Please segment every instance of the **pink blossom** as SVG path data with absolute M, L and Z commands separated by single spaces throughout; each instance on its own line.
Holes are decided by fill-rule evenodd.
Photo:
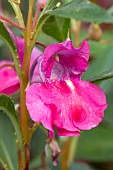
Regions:
M 19 79 L 14 69 L 15 68 L 9 68 L 8 66 L 3 68 L 0 71 L 0 93 L 8 94 L 9 95 L 15 92 L 20 89 L 20 84 Z M 23 61 L 24 49 L 24 39 L 16 37 L 14 35 L 11 30 L 7 28 L 17 47 L 20 63 L 22 66 Z M 30 67 L 34 61 L 42 52 L 35 47 L 32 52 L 31 56 Z M 5 64 L 11 64 L 14 62 L 4 60 L 2 61 L 0 61 L 0 67 L 4 65 Z M 35 73 L 32 79 L 34 80 L 35 78 Z M 36 71 L 35 72 L 36 74 Z
M 27 92 L 26 99 L 26 103 L 31 119 L 36 122 L 41 122 L 44 127 L 49 130 L 50 137 L 53 137 L 54 133 L 54 129 L 55 127 L 59 136 L 77 136 L 80 134 L 80 130 L 88 130 L 97 126 L 101 122 L 104 115 L 104 111 L 107 107 L 105 94 L 102 89 L 98 86 L 86 81 L 80 79 L 83 72 L 87 69 L 88 65 L 89 53 L 90 55 L 89 48 L 89 44 L 85 41 L 83 42 L 80 48 L 74 48 L 71 41 L 68 39 L 62 43 L 56 43 L 51 45 L 46 48 L 42 57 L 38 64 L 40 65 L 38 75 L 42 78 L 42 82 L 34 83 L 28 87 Z

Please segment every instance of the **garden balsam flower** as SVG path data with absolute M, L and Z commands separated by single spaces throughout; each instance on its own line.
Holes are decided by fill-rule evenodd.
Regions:
M 89 51 L 89 44 L 84 40 L 80 48 L 75 48 L 72 44 L 71 40 L 68 39 L 62 43 L 56 43 L 48 46 L 45 50 L 38 63 L 38 76 L 42 77 L 40 82 L 32 83 L 28 88 L 26 94 L 26 103 L 31 119 L 36 122 L 41 122 L 44 127 L 49 130 L 49 136 L 51 139 L 54 135 L 54 129 L 56 128 L 57 132 L 59 136 L 76 136 L 80 135 L 80 130 L 88 130 L 97 126 L 101 122 L 104 115 L 104 111 L 107 106 L 106 102 L 106 98 L 103 90 L 98 86 L 89 82 L 81 80 L 81 76 L 88 66 L 88 61 L 90 52 Z
M 20 84 L 19 79 L 16 73 L 14 68 L 7 66 L 7 67 L 5 66 L 4 68 L 0 69 L 0 94 L 3 93 L 9 95 L 15 92 L 20 89 Z M 24 53 L 24 40 L 23 38 L 15 37 L 11 30 L 7 28 L 13 40 L 17 47 L 18 53 L 19 58 L 21 66 L 22 66 Z M 31 56 L 30 65 L 31 66 L 34 61 L 37 57 L 38 56 L 42 53 L 40 50 L 35 47 L 32 52 Z M 0 67 L 1 67 L 6 64 L 13 64 L 13 62 L 5 60 L 1 61 L 0 62 Z M 32 82 L 35 78 L 35 73 L 32 79 Z

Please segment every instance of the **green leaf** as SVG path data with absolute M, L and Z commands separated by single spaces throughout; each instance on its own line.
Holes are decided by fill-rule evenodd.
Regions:
M 113 14 L 113 6 L 111 6 L 108 10 L 108 12 L 109 14 Z
M 69 19 L 67 19 L 60 17 L 51 16 L 46 22 L 43 28 L 43 31 L 47 34 L 53 37 L 57 40 L 61 42 L 62 41 L 64 41 L 67 37 L 68 30 L 70 25 L 70 23 Z
M 24 22 L 22 14 L 20 7 L 20 5 L 15 4 L 12 0 L 8 0 L 8 1 L 11 5 L 16 15 L 16 19 L 18 20 L 20 26 L 24 28 L 25 26 L 24 27 Z
M 47 137 L 47 135 L 40 126 L 35 132 L 32 137 L 31 140 L 30 145 L 31 151 L 30 155 L 31 154 L 30 169 L 34 169 L 36 168 L 37 170 L 40 165 L 41 163 L 41 158 L 40 158 L 43 153 L 44 149 L 45 149 L 45 145 Z
M 112 15 L 111 15 L 105 10 L 87 0 L 76 0 L 75 2 L 75 0 L 65 5 L 53 10 L 49 10 L 47 13 L 49 14 L 58 16 L 68 18 L 73 18 L 77 20 L 88 22 L 96 22 L 100 23 L 102 22 L 109 23 L 113 23 L 113 19 Z
M 10 170 L 14 170 L 14 166 L 12 162 L 11 158 L 7 149 L 7 147 L 3 141 L 2 139 L 0 142 L 0 144 L 1 146 L 5 156 L 10 168 L 12 169 Z
M 0 110 L 3 110 L 7 115 L 11 121 L 15 129 L 18 140 L 18 144 L 20 149 L 22 153 L 23 161 L 25 161 L 25 151 L 24 142 L 21 129 L 20 124 L 18 120 L 18 118 L 16 114 L 16 111 L 15 111 L 13 102 L 10 97 L 7 96 L 3 94 L 1 95 L 0 96 Z
M 96 75 L 93 77 L 89 79 L 88 80 L 88 81 L 96 83 L 96 82 L 100 82 L 101 81 L 113 78 L 113 68 L 108 70 L 107 70 L 97 75 Z
M 93 170 L 85 163 L 79 163 L 75 162 L 77 163 L 71 163 L 70 168 L 70 170 Z
M 18 169 L 18 160 L 17 153 L 18 155 L 17 149 L 17 145 L 16 143 L 17 137 L 15 133 L 14 128 L 10 120 L 6 114 L 3 113 L 5 112 L 0 110 L 0 156 L 1 160 L 4 160 L 1 163 L 2 167 L 3 167 L 7 165 L 8 168 L 12 170 Z M 1 165 L 0 167 L 1 169 Z
M 112 128 L 105 124 L 102 124 L 102 125 L 89 131 L 85 131 L 81 132 L 81 134 L 78 140 L 77 151 L 75 154 L 76 156 L 75 160 L 76 159 L 87 161 L 112 161 L 113 159 L 113 134 L 113 128 Z
M 10 50 L 13 56 L 14 61 L 16 70 L 19 77 L 21 77 L 20 62 L 19 62 L 17 50 L 15 45 L 9 33 L 6 28 L 2 22 L 0 22 L 0 37 L 6 44 Z
M 0 156 L 0 161 L 1 165 L 6 169 L 4 170 L 10 170 L 10 169 L 7 165 L 5 161 L 4 163 L 4 161 Z

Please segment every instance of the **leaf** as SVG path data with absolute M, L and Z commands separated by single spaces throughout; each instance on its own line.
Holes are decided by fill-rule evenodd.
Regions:
M 60 7 L 53 10 L 49 10 L 47 13 L 52 15 L 68 18 L 73 18 L 77 20 L 88 22 L 96 22 L 100 23 L 102 22 L 109 23 L 113 23 L 113 19 L 112 15 L 111 15 L 105 10 L 87 0 L 78 0 L 74 1 L 76 0 L 73 1 L 68 3 Z
M 75 162 L 77 163 L 71 163 L 70 168 L 69 170 L 93 170 L 85 163 L 79 163 Z
M 24 142 L 21 129 L 18 119 L 17 114 L 16 116 L 16 111 L 15 111 L 13 102 L 10 97 L 7 96 L 3 94 L 1 95 L 0 96 L 0 110 L 3 110 L 7 115 L 11 121 L 15 129 L 18 140 L 18 144 L 20 149 L 22 153 L 23 161 L 25 161 L 25 151 Z
M 17 145 L 16 143 L 17 137 L 15 133 L 14 128 L 10 120 L 7 116 L 7 115 L 3 113 L 5 112 L 0 110 L 0 156 L 1 160 L 4 160 L 1 163 L 1 164 L 3 168 L 6 164 L 8 168 L 12 170 L 14 169 L 14 170 L 18 168 L 18 164 L 17 151 Z M 1 169 L 1 165 L 0 167 Z
M 41 164 L 41 157 L 43 152 L 45 148 L 46 138 L 47 140 L 47 135 L 43 130 L 43 128 L 42 130 L 40 126 L 35 132 L 32 137 L 31 140 L 30 146 L 31 150 L 31 151 L 30 155 L 31 154 L 30 169 L 34 169 L 39 167 Z M 40 139 L 40 143 L 39 141 Z
M 96 75 L 93 77 L 89 79 L 88 80 L 88 81 L 93 82 L 95 83 L 99 81 L 99 82 L 105 80 L 113 78 L 113 68 L 108 70 L 107 70 L 97 75 Z
M 78 142 L 76 156 L 75 160 L 76 159 L 87 161 L 105 161 L 112 161 L 113 159 L 113 142 L 113 128 L 112 128 L 105 124 L 102 124 L 102 125 L 89 131 L 85 131 L 81 132 L 81 134 L 78 140 Z
M 6 44 L 10 50 L 13 56 L 14 61 L 17 73 L 20 78 L 21 76 L 20 63 L 19 62 L 17 50 L 15 45 L 9 33 L 3 23 L 0 21 L 0 37 Z
M 57 40 L 61 42 L 62 41 L 64 41 L 67 37 L 68 30 L 70 25 L 70 23 L 69 19 L 67 19 L 60 17 L 51 16 L 46 22 L 44 26 L 43 27 L 43 31 L 47 34 L 53 37 Z
M 109 14 L 113 14 L 113 6 L 111 6 L 108 10 L 108 12 Z
M 12 162 L 11 158 L 7 149 L 7 147 L 3 141 L 2 139 L 0 142 L 0 144 L 5 155 L 5 156 L 10 168 L 12 169 L 10 170 L 14 170 L 14 166 Z

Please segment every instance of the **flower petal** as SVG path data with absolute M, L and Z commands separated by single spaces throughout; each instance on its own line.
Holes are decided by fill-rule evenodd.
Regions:
M 19 83 L 19 78 L 18 78 L 16 73 L 14 69 L 13 68 L 5 67 L 1 69 L 0 72 L 0 93 L 4 93 L 8 95 L 9 95 L 18 90 L 20 86 Z M 8 61 L 4 61 L 6 60 L 0 62 L 0 66 L 2 66 L 4 64 L 9 64 L 13 62 Z
M 59 136 L 79 136 L 80 134 L 80 132 L 76 131 L 70 131 L 63 129 L 57 128 L 58 137 Z
M 103 90 L 99 87 L 88 82 L 82 81 L 74 81 L 72 82 L 69 80 L 65 82 L 61 81 L 60 82 L 56 81 L 48 82 L 41 84 L 37 83 L 36 85 L 35 83 L 30 86 L 27 91 L 26 102 L 29 113 L 32 119 L 37 122 L 41 122 L 42 123 L 44 127 L 53 132 L 53 128 L 56 127 L 59 135 L 66 135 L 70 136 L 75 135 L 79 135 L 79 131 L 82 130 L 88 130 L 98 125 L 101 121 L 103 117 L 103 113 L 107 106 L 106 101 L 106 99 Z
M 24 54 L 24 39 L 22 38 L 17 37 L 17 46 L 19 58 L 21 64 L 22 66 Z M 31 55 L 30 66 L 32 65 L 34 61 L 38 56 L 42 54 L 42 52 L 38 49 L 35 47 L 34 47 Z
M 73 82 L 74 88 L 72 91 L 73 95 L 73 102 L 71 118 L 75 126 L 79 128 L 81 130 L 88 130 L 94 127 L 95 127 L 101 122 L 104 115 L 104 110 L 107 108 L 106 99 L 104 92 L 100 87 L 91 83 L 84 81 L 75 81 Z
M 78 131 L 79 129 L 75 127 L 69 116 L 70 112 L 70 98 L 71 92 L 65 82 L 61 82 L 55 81 L 53 82 L 47 82 L 42 84 L 36 83 L 33 84 L 28 88 L 26 98 L 26 104 L 30 115 L 32 120 L 33 120 L 36 122 L 41 122 L 44 126 L 45 127 L 51 131 L 53 131 L 53 127 L 54 127 L 67 130 L 68 131 L 73 131 Z
M 83 41 L 82 46 L 78 48 L 74 48 L 71 40 L 68 39 L 62 43 L 56 43 L 51 45 L 46 48 L 44 52 L 43 57 L 42 71 L 44 71 L 47 78 L 49 78 L 51 77 L 51 73 L 55 63 L 57 63 L 57 66 L 60 63 L 62 65 L 62 69 L 64 66 L 66 71 L 64 76 L 64 73 L 62 76 L 62 80 L 72 77 L 81 79 L 80 78 L 80 77 L 85 70 L 87 69 L 88 65 L 89 54 L 90 54 L 89 50 L 89 46 L 87 42 L 88 41 Z M 57 62 L 56 61 L 55 56 L 56 54 L 59 58 L 59 63 Z

